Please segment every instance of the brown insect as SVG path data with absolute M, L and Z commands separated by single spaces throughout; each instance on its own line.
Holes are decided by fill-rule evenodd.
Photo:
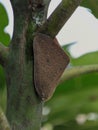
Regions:
M 34 78 L 35 88 L 40 98 L 44 101 L 48 100 L 53 94 L 54 91 L 58 83 L 61 76 L 69 62 L 69 58 L 66 53 L 65 53 L 57 42 L 57 40 L 54 40 L 50 37 L 44 34 L 39 33 L 35 36 L 34 41 L 33 47 L 34 51 Z

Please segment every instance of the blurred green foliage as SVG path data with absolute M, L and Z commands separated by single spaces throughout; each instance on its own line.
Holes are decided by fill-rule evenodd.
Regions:
M 79 76 L 80 77 L 75 77 L 60 84 L 58 86 L 52 99 L 46 103 L 44 108 L 48 109 L 44 109 L 43 122 L 43 130 L 46 126 L 48 130 L 82 130 L 97 130 L 98 128 L 98 74 L 97 72 L 95 73 L 91 73 Z M 85 65 L 98 64 L 98 51 L 89 53 L 82 56 L 78 58 L 73 58 L 70 54 L 69 47 L 75 44 L 70 44 L 68 45 L 63 47 L 65 51 L 69 54 L 71 60 L 70 63 L 71 66 L 78 66 Z M 8 19 L 7 14 L 3 6 L 0 3 L 0 42 L 3 44 L 8 45 L 10 38 L 8 34 L 4 31 L 5 28 L 8 24 Z M 6 99 L 5 77 L 4 72 L 1 66 L 0 67 L 0 106 L 4 109 L 5 109 Z M 83 0 L 82 4 L 81 5 L 90 9 L 91 9 L 93 14 L 98 18 L 98 0 Z
M 8 35 L 5 31 L 5 28 L 8 24 L 8 18 L 7 13 L 5 9 L 1 3 L 0 6 L 0 42 L 4 44 L 4 45 L 8 45 L 8 44 L 10 40 L 10 38 L 9 33 Z

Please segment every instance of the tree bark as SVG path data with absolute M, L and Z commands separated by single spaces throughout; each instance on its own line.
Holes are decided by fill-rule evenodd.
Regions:
M 14 12 L 14 35 L 11 43 L 9 47 L 9 50 L 8 61 L 5 68 L 6 73 L 7 89 L 7 117 L 10 124 L 12 130 L 39 130 L 40 128 L 41 123 L 42 111 L 43 102 L 41 101 L 36 93 L 34 86 L 33 75 L 33 50 L 32 46 L 33 42 L 33 38 L 31 30 L 34 23 L 32 21 L 31 3 L 28 2 L 30 1 L 24 0 L 11 0 Z

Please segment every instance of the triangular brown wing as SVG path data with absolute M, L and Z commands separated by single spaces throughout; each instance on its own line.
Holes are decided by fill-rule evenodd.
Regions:
M 34 81 L 36 90 L 38 94 L 41 98 L 44 101 L 48 99 L 52 96 L 55 89 L 58 83 L 61 76 L 69 62 L 69 59 L 65 52 L 62 49 L 53 39 L 48 36 L 40 33 L 35 36 L 33 45 L 34 57 Z

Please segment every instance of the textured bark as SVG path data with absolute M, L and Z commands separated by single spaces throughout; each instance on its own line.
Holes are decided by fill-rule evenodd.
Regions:
M 28 0 L 11 0 L 14 11 L 14 35 L 11 43 L 9 49 L 8 61 L 7 64 L 5 68 L 6 73 L 7 89 L 7 117 L 11 126 L 11 129 L 14 130 L 38 130 L 40 129 L 42 113 L 42 108 L 43 104 L 37 95 L 34 88 L 33 75 L 33 50 L 32 46 L 33 42 L 32 32 L 31 31 L 33 23 L 31 20 L 32 19 L 31 5 Z

